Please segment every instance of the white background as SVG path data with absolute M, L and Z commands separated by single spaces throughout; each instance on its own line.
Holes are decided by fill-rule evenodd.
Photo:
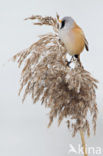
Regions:
M 32 104 L 32 101 L 29 96 L 23 104 L 21 102 L 22 96 L 20 97 L 17 95 L 19 87 L 20 70 L 17 67 L 17 63 L 8 62 L 9 58 L 21 50 L 26 48 L 36 40 L 37 36 L 51 30 L 50 28 L 33 26 L 31 21 L 24 21 L 23 19 L 33 14 L 50 15 L 55 17 L 57 11 L 61 17 L 66 16 L 72 16 L 76 21 L 80 25 L 84 31 L 89 43 L 89 52 L 84 51 L 81 57 L 84 66 L 93 76 L 99 80 L 99 83 L 97 93 L 97 100 L 99 111 L 97 125 L 97 131 L 96 136 L 91 136 L 90 138 L 86 138 L 86 142 L 88 146 L 101 147 L 103 150 L 103 0 L 38 0 L 0 0 L 0 156 L 53 156 L 73 156 L 73 153 L 68 155 L 69 144 L 72 144 L 76 149 L 81 142 L 79 134 L 74 138 L 71 137 L 71 132 L 67 128 L 64 120 L 59 128 L 58 128 L 56 119 L 53 124 L 48 130 L 47 126 L 49 120 L 48 119 L 48 110 L 46 109 L 38 103 L 35 105 Z M 92 152 L 90 155 L 92 156 Z

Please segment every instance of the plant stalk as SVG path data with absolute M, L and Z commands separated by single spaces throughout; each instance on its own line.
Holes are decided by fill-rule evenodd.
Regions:
M 84 135 L 82 130 L 80 130 L 80 134 L 82 143 L 83 148 L 84 156 L 88 156 L 86 149 L 85 140 Z

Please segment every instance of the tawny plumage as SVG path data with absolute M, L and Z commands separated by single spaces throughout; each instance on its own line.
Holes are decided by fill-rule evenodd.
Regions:
M 59 36 L 60 38 L 63 42 L 66 48 L 68 53 L 72 56 L 74 56 L 78 57 L 80 55 L 84 48 L 85 47 L 88 52 L 88 43 L 82 30 L 71 17 L 64 17 L 61 21 L 61 26 L 59 30 Z

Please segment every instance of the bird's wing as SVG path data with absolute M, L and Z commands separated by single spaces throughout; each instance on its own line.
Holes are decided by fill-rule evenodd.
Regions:
M 87 51 L 89 51 L 88 42 L 86 38 L 85 37 L 84 35 L 85 47 Z
M 78 29 L 85 43 L 85 47 L 87 51 L 89 51 L 88 42 L 82 29 L 77 25 L 77 29 Z
M 81 31 L 81 35 L 82 35 L 85 43 L 85 47 L 87 51 L 89 51 L 88 42 L 83 31 Z

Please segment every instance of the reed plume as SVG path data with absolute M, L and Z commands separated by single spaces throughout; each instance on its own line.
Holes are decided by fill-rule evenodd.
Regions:
M 65 117 L 67 120 L 67 124 L 68 128 L 72 128 L 72 135 L 75 136 L 78 131 L 85 133 L 86 131 L 89 137 L 90 133 L 90 123 L 88 119 L 88 112 L 90 113 L 94 132 L 96 131 L 96 123 L 98 108 L 97 110 L 96 97 L 96 93 L 95 93 L 97 86 L 97 80 L 91 76 L 91 74 L 83 68 L 82 64 L 76 60 L 74 61 L 75 67 L 71 68 L 66 65 L 66 49 L 64 45 L 58 36 L 59 24 L 58 25 L 59 14 L 56 18 L 50 17 L 43 17 L 38 15 L 27 18 L 25 18 L 38 21 L 33 24 L 36 25 L 48 25 L 52 27 L 54 31 L 53 33 L 49 33 L 44 35 L 41 35 L 38 41 L 32 44 L 29 48 L 16 54 L 13 59 L 17 61 L 19 67 L 23 66 L 21 74 L 21 81 L 19 95 L 24 87 L 24 91 L 23 102 L 28 94 L 30 94 L 34 103 L 39 101 L 47 107 L 50 108 L 49 116 L 50 120 L 48 126 L 49 127 L 53 121 L 56 116 L 58 119 L 59 126 L 61 122 Z

